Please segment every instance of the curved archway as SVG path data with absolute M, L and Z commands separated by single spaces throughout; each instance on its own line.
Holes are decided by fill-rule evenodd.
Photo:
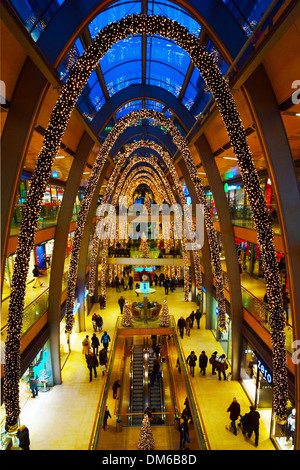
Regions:
M 143 176 L 139 172 L 144 170 L 138 168 L 132 171 L 133 167 L 138 163 L 144 162 L 148 164 L 156 170 L 166 189 L 167 195 L 164 199 L 169 200 L 176 210 L 177 207 L 175 198 L 170 185 L 158 164 L 151 158 L 145 157 L 135 157 L 129 164 L 122 173 L 113 196 L 112 202 L 112 206 L 115 207 L 117 199 L 120 193 L 125 191 L 126 187 L 130 184 L 135 174 L 139 174 L 139 177 Z M 111 188 L 115 185 L 116 177 L 120 174 L 121 168 L 127 158 L 139 148 L 144 147 L 149 147 L 152 142 L 142 141 L 138 141 L 131 144 L 119 161 L 108 183 L 108 187 L 103 199 L 103 204 L 106 205 L 111 193 L 112 193 Z M 187 255 L 185 245 L 185 239 L 182 237 L 182 243 L 185 272 L 184 280 L 185 282 L 184 290 L 186 302 L 188 299 L 188 283 L 189 281 L 187 269 Z M 91 268 L 92 274 L 91 284 L 94 285 L 95 281 L 94 278 L 96 271 L 96 259 L 98 251 L 97 234 L 96 234 L 93 241 L 92 264 Z M 102 260 L 101 265 L 105 267 L 106 261 L 107 243 L 104 241 L 102 253 Z M 102 293 L 105 297 L 105 281 L 102 275 L 102 280 L 101 285 Z M 152 144 L 157 152 L 161 151 L 160 147 L 153 142 Z M 182 190 L 177 177 L 176 188 Z M 166 160 L 172 161 L 166 152 L 164 152 Z M 183 202 L 181 198 L 182 206 Z
M 173 40 L 181 47 L 187 51 L 206 82 L 215 99 L 218 108 L 221 114 L 234 151 L 237 157 L 245 189 L 248 195 L 262 255 L 268 297 L 270 301 L 271 323 L 271 333 L 273 345 L 274 383 L 274 410 L 280 416 L 285 416 L 287 397 L 287 376 L 285 335 L 284 331 L 285 321 L 280 290 L 280 282 L 272 229 L 268 219 L 266 206 L 243 126 L 230 90 L 213 59 L 197 41 L 197 37 L 190 34 L 184 27 L 173 21 L 163 17 L 149 17 L 142 14 L 128 17 L 103 29 L 76 63 L 53 110 L 44 138 L 44 143 L 34 172 L 21 227 L 16 255 L 16 262 L 12 282 L 13 287 L 10 301 L 6 345 L 7 350 L 4 381 L 4 392 L 8 426 L 16 426 L 17 418 L 19 414 L 18 379 L 20 372 L 20 335 L 22 324 L 22 316 L 19 312 L 23 312 L 26 281 L 30 252 L 34 242 L 34 236 L 45 187 L 49 178 L 54 158 L 57 153 L 71 113 L 84 86 L 99 60 L 114 43 L 130 35 L 139 34 L 159 34 Z M 192 180 L 199 182 L 197 174 L 192 165 L 188 165 Z M 218 251 L 212 248 L 212 253 L 215 257 Z M 188 158 L 188 154 L 183 152 L 184 156 Z

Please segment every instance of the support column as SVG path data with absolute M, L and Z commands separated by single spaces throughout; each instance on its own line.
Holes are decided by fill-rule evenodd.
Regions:
M 286 264 L 290 289 L 291 313 L 293 319 L 294 339 L 300 340 L 300 272 L 299 268 L 300 264 L 299 236 L 300 230 L 300 191 L 293 158 L 284 126 L 280 113 L 277 101 L 267 75 L 261 64 L 246 82 L 245 92 L 254 118 L 255 124 L 265 155 L 268 170 L 272 183 L 272 187 L 275 193 L 281 226 L 282 237 L 285 250 Z M 300 450 L 300 403 L 299 399 L 300 389 L 300 365 L 295 363 L 295 389 L 296 425 L 295 448 Z
M 55 241 L 53 253 L 49 290 L 48 319 L 48 323 L 50 330 L 50 341 L 53 371 L 54 384 L 61 384 L 60 343 L 60 329 L 62 284 L 64 272 L 65 254 L 70 224 L 72 219 L 74 205 L 80 182 L 88 157 L 94 143 L 92 139 L 85 133 L 80 142 L 73 161 L 65 189 L 62 204 L 60 210 L 55 233 Z
M 242 341 L 240 333 L 243 320 L 243 312 L 241 290 L 240 275 L 236 248 L 234 238 L 234 233 L 231 219 L 222 181 L 210 147 L 205 136 L 203 134 L 195 144 L 195 147 L 199 155 L 205 169 L 213 195 L 219 219 L 222 237 L 222 241 L 225 253 L 227 269 L 227 273 L 230 289 L 230 297 L 232 328 L 232 369 L 233 379 L 238 380 L 239 378 L 241 345 Z
M 206 329 L 212 329 L 212 306 L 210 302 L 211 297 L 215 296 L 215 292 L 213 284 L 213 280 L 211 264 L 211 260 L 210 249 L 206 231 L 205 229 L 204 234 L 204 243 L 201 251 L 202 253 L 202 257 L 203 265 L 205 273 L 203 286 L 206 289 L 208 302 L 207 306 L 206 323 Z M 186 184 L 193 201 L 197 204 L 200 203 L 193 184 L 186 166 L 184 160 L 180 158 L 178 165 L 181 171 Z
M 1 164 L 2 168 L 1 183 L 1 251 L 2 255 L 1 264 L 1 271 L 3 277 L 4 270 L 4 266 L 9 239 L 12 216 L 14 210 L 16 195 L 24 164 L 27 146 L 29 142 L 43 92 L 46 82 L 44 77 L 32 62 L 29 57 L 25 62 L 12 96 L 10 107 L 6 120 L 1 139 Z M 26 83 L 31 85 L 26 88 Z
M 91 231 L 92 224 L 96 209 L 100 188 L 103 182 L 105 176 L 110 165 L 110 163 L 107 159 L 104 165 L 95 190 L 90 206 L 87 216 L 81 242 L 80 253 L 78 265 L 77 286 L 77 295 L 80 306 L 78 313 L 79 321 L 79 331 L 85 331 L 86 329 L 85 323 L 84 302 L 85 289 L 86 267 L 86 261 L 88 254 L 88 249 Z

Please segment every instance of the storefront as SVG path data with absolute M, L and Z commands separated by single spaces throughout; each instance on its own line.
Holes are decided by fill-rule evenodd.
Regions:
M 226 320 L 228 327 L 227 332 L 221 331 L 219 327 L 218 316 L 219 313 L 217 303 L 215 298 L 212 298 L 212 304 L 211 325 L 211 329 L 213 334 L 218 342 L 219 342 L 222 349 L 226 355 L 228 362 L 231 363 L 232 357 L 232 330 L 231 319 L 227 312 L 226 314 Z
M 14 267 L 15 255 L 14 253 L 6 258 L 4 270 L 3 282 L 2 297 L 2 301 L 9 297 L 11 292 L 11 286 Z M 34 278 L 33 277 L 32 271 L 34 268 L 35 263 L 36 265 L 36 259 L 35 250 L 32 250 L 30 255 L 29 262 L 29 267 L 27 277 L 27 284 L 31 282 Z
M 50 391 L 51 387 L 53 387 L 53 377 L 51 357 L 50 346 L 49 340 L 47 340 L 41 349 L 40 349 L 23 374 L 20 381 L 20 406 L 21 412 L 20 419 L 25 419 L 27 422 L 26 417 L 28 413 L 32 413 L 31 408 L 26 406 L 28 401 L 39 396 L 39 395 Z M 0 450 L 9 450 L 10 447 L 18 447 L 18 440 L 16 437 L 16 432 L 8 434 L 5 429 L 5 407 L 3 403 L 1 407 L 1 435 Z M 21 423 L 21 420 L 18 424 L 18 427 Z M 33 379 L 36 383 L 32 383 Z
M 278 422 L 275 418 L 272 406 L 273 404 L 273 375 L 271 357 L 262 353 L 257 351 L 251 342 L 244 337 L 243 341 L 241 365 L 241 369 L 240 373 L 241 383 L 250 401 L 260 414 L 260 420 L 270 432 L 270 436 L 275 445 L 278 450 L 294 450 L 293 444 L 295 416 L 293 401 L 291 398 L 288 403 L 288 420 L 283 422 Z

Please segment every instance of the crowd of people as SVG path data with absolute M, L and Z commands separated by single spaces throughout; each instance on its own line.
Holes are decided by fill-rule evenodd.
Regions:
M 108 359 L 108 350 L 109 342 L 111 341 L 110 337 L 106 331 L 104 331 L 100 339 L 100 340 L 94 332 L 91 341 L 88 334 L 82 341 L 82 354 L 85 356 L 86 360 L 87 367 L 89 371 L 89 380 L 91 383 L 93 373 L 94 371 L 94 378 L 98 377 L 97 376 L 97 369 L 100 365 L 100 370 L 104 376 Z M 102 343 L 102 349 L 99 351 L 101 345 Z

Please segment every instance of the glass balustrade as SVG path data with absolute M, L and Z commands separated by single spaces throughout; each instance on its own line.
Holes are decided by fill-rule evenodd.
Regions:
M 37 230 L 40 230 L 55 226 L 57 225 L 57 221 L 60 209 L 60 205 L 43 204 L 40 212 Z M 14 210 L 11 227 L 10 236 L 18 236 L 20 228 L 23 217 L 24 217 L 25 205 L 16 205 Z M 73 210 L 72 221 L 76 221 L 80 209 L 80 205 L 75 205 Z

